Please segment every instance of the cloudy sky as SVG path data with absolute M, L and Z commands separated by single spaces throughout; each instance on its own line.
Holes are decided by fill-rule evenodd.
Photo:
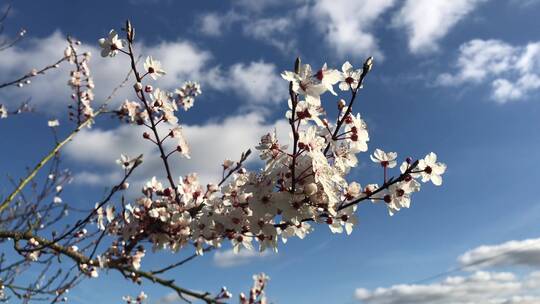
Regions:
M 23 27 L 29 32 L 23 43 L 0 54 L 0 83 L 61 58 L 68 33 L 84 42 L 81 47 L 98 55 L 97 40 L 130 18 L 136 26 L 139 52 L 160 59 L 168 73 L 159 84 L 170 89 L 189 79 L 202 83 L 203 93 L 192 110 L 180 118 L 194 153 L 191 161 L 179 161 L 173 165 L 177 175 L 197 171 L 205 181 L 216 179 L 223 158 L 238 158 L 240 152 L 255 145 L 261 135 L 275 128 L 283 139 L 287 137 L 284 119 L 287 83 L 278 74 L 291 67 L 297 55 L 307 63 L 340 67 L 345 60 L 359 66 L 367 56 L 375 56 L 375 65 L 362 90 L 357 108 L 370 127 L 370 151 L 377 147 L 406 156 L 422 156 L 434 150 L 448 166 L 442 187 L 427 187 L 415 197 L 412 208 L 389 218 L 385 206 L 369 204 L 359 206 L 360 227 L 350 236 L 332 234 L 323 226 L 303 241 L 293 239 L 276 254 L 245 253 L 234 257 L 227 249 L 204 256 L 171 274 L 179 285 L 199 290 L 218 291 L 223 284 L 236 293 L 249 287 L 252 273 L 265 272 L 271 277 L 268 293 L 272 303 L 498 303 L 540 303 L 540 210 L 538 161 L 535 156 L 540 148 L 540 20 L 540 0 L 288 0 L 187 1 L 157 0 L 106 1 L 42 1 L 18 0 L 6 30 L 10 34 Z M 19 176 L 52 146 L 52 136 L 46 125 L 48 119 L 57 118 L 66 126 L 66 108 L 70 101 L 66 65 L 22 88 L 13 87 L 0 91 L 0 103 L 13 107 L 30 97 L 39 112 L 0 120 L 1 156 L 0 173 Z M 64 199 L 79 206 L 93 206 L 107 184 L 119 178 L 114 162 L 123 151 L 131 155 L 144 153 L 146 162 L 134 179 L 134 184 L 159 171 L 152 147 L 140 140 L 140 131 L 109 118 L 100 118 L 96 127 L 82 132 L 64 151 L 65 163 L 76 175 Z M 72 303 L 119 303 L 122 296 L 140 291 L 112 273 L 104 279 L 88 281 L 71 293 Z M 113 60 L 92 56 L 92 67 L 98 100 L 105 98 L 126 75 L 128 67 L 120 57 Z M 361 165 L 350 176 L 363 184 L 377 181 L 380 174 L 365 154 L 360 156 Z M 177 299 L 165 289 L 145 283 L 141 288 L 150 295 L 150 303 L 176 303 Z M 160 254 L 144 260 L 143 268 L 178 258 L 170 254 Z M 110 103 L 115 106 L 131 93 L 123 89 Z M 0 187 L 2 195 L 10 190 L 3 180 Z M 260 165 L 254 157 L 249 166 Z

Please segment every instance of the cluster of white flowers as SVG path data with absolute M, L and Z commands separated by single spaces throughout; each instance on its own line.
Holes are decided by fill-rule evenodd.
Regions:
M 134 298 L 133 298 L 130 296 L 126 296 L 122 297 L 123 301 L 127 302 L 125 303 L 128 304 L 141 304 L 145 302 L 148 297 L 147 296 L 142 290 L 139 295 Z
M 99 276 L 98 271 L 98 267 L 90 265 L 84 264 L 86 263 L 82 263 L 78 265 L 81 272 L 82 273 L 89 277 L 93 278 L 97 278 Z
M 268 303 L 265 294 L 264 289 L 269 278 L 266 274 L 262 273 L 253 276 L 254 283 L 253 286 L 250 290 L 248 297 L 244 293 L 240 293 L 239 298 L 239 304 L 264 304 Z
M 189 110 L 194 104 L 195 98 L 202 93 L 200 85 L 197 83 L 192 81 L 188 81 L 180 88 L 174 91 L 178 97 L 177 99 L 180 106 L 182 106 L 185 111 Z
M 70 63 L 76 67 L 70 72 L 70 77 L 68 84 L 73 91 L 71 98 L 78 104 L 69 106 L 70 110 L 70 118 L 80 123 L 92 118 L 94 115 L 94 110 L 91 105 L 91 103 L 94 99 L 94 94 L 93 90 L 95 86 L 89 68 L 89 61 L 91 57 L 91 52 L 85 52 L 81 55 L 77 53 L 77 48 L 82 42 L 68 38 L 69 44 L 64 51 L 64 55 Z
M 201 255 L 205 246 L 220 247 L 224 240 L 230 240 L 235 252 L 243 248 L 252 249 L 255 241 L 261 251 L 270 248 L 277 251 L 279 238 L 284 242 L 291 237 L 303 238 L 314 229 L 313 223 L 327 225 L 333 233 L 351 233 L 358 222 L 356 214 L 357 204 L 362 201 L 385 202 L 391 216 L 400 209 L 409 207 L 412 193 L 420 190 L 420 181 L 440 185 L 446 166 L 438 162 L 434 153 L 430 153 L 423 159 L 414 161 L 408 157 L 400 167 L 401 174 L 387 179 L 387 170 L 397 166 L 397 153 L 387 153 L 377 148 L 370 158 L 384 169 L 384 179 L 381 184 L 369 184 L 363 187 L 358 183 L 347 181 L 347 174 L 359 163 L 356 154 L 368 151 L 369 134 L 366 122 L 357 114 L 352 114 L 352 104 L 374 62 L 371 57 L 357 70 L 348 62 L 343 63 L 341 72 L 325 65 L 314 73 L 310 65 L 297 61 L 295 71 L 286 71 L 281 76 L 289 82 L 291 90 L 286 116 L 291 126 L 292 144 L 284 145 L 278 141 L 275 131 L 262 136 L 257 149 L 266 166 L 259 171 L 249 171 L 244 168 L 233 168 L 233 162 L 227 160 L 223 166 L 231 172 L 226 183 L 201 185 L 196 174 L 192 173 L 173 182 L 170 177 L 166 186 L 154 176 L 142 189 L 144 195 L 131 204 L 124 204 L 121 211 L 109 206 L 97 210 L 99 228 L 120 238 L 107 258 L 129 254 L 134 267 L 140 263 L 144 250 L 139 248 L 134 256 L 132 250 L 142 240 L 151 241 L 154 250 L 165 249 L 177 251 L 191 243 Z M 178 151 L 189 157 L 189 150 L 175 114 L 179 105 L 187 111 L 193 104 L 193 98 L 201 93 L 198 83 L 187 82 L 173 94 L 140 82 L 148 74 L 154 79 L 165 73 L 158 61 L 149 56 L 144 64 L 145 74 L 133 85 L 140 101 L 124 101 L 118 113 L 129 121 L 155 128 L 155 123 L 168 122 L 171 126 L 169 137 L 178 140 Z M 337 122 L 333 123 L 327 117 L 320 96 L 327 91 L 337 96 L 333 86 L 339 83 L 339 90 L 352 94 L 350 103 L 338 98 L 337 104 L 339 111 Z M 113 56 L 126 45 L 112 30 L 108 38 L 100 41 L 103 56 Z M 123 155 L 118 162 L 125 170 L 132 165 L 132 160 Z M 149 133 L 144 133 L 145 139 L 154 140 Z M 266 277 L 262 276 L 260 286 L 264 285 Z
M 33 262 L 37 261 L 41 255 L 41 251 L 39 250 L 36 250 L 32 251 L 28 251 L 28 253 L 26 253 L 26 259 Z M 34 238 L 30 238 L 27 243 L 27 249 L 35 248 L 39 246 L 40 245 L 38 241 Z
M 196 96 L 201 93 L 199 84 L 192 82 L 187 82 L 178 89 L 176 89 L 174 94 L 163 89 L 157 88 L 153 88 L 150 84 L 143 87 L 141 83 L 137 82 L 134 86 L 135 91 L 139 94 L 148 93 L 150 98 L 147 109 L 145 105 L 140 102 L 125 100 L 121 105 L 117 112 L 120 118 L 124 118 L 129 122 L 140 124 L 148 123 L 150 118 L 147 112 L 151 112 L 155 121 L 164 121 L 174 125 L 179 121 L 175 113 L 180 105 L 186 111 L 192 107 Z M 158 74 L 158 72 L 147 73 L 150 75 Z M 148 71 L 157 71 L 152 68 L 148 68 Z M 157 60 L 151 60 L 155 64 Z

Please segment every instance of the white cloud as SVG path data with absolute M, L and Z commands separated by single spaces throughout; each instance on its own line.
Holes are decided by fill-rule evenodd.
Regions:
M 297 53 L 297 42 L 295 37 L 303 34 L 300 25 L 307 20 L 313 22 L 318 30 L 323 35 L 322 40 L 341 57 L 350 55 L 357 56 L 376 56 L 378 60 L 383 60 L 383 54 L 379 49 L 378 42 L 373 32 L 376 21 L 380 19 L 381 15 L 394 5 L 395 0 L 368 0 L 360 1 L 338 0 L 324 0 L 312 1 L 304 0 L 286 1 L 280 0 L 246 1 L 236 1 L 234 6 L 226 13 L 221 14 L 215 13 L 203 14 L 199 19 L 199 30 L 204 34 L 217 37 L 227 30 L 235 23 L 239 23 L 245 36 L 250 37 L 275 47 L 285 54 Z M 280 15 L 273 14 L 272 8 L 280 6 Z
M 218 15 L 214 13 L 207 13 L 209 14 L 205 14 L 200 17 L 200 26 L 199 30 L 204 34 L 210 36 L 220 36 L 222 33 L 222 22 Z
M 121 180 L 123 176 L 121 172 L 117 171 L 104 174 L 100 174 L 93 172 L 83 171 L 75 174 L 73 178 L 75 183 L 79 184 L 90 185 L 100 185 L 98 186 L 107 185 L 113 185 L 117 183 Z
M 510 241 L 502 244 L 494 245 L 487 245 L 478 247 L 466 252 L 457 259 L 464 266 L 468 266 L 474 268 L 481 268 L 499 266 L 515 266 L 519 265 L 540 268 L 540 238 L 538 239 L 530 239 L 519 241 Z
M 171 292 L 166 295 L 158 299 L 154 304 L 161 304 L 182 303 L 186 303 L 186 300 L 197 303 L 199 299 L 189 295 L 183 295 L 182 298 L 175 292 Z M 193 290 L 193 291 L 201 293 L 205 293 L 203 291 L 197 290 Z
M 285 103 L 287 99 L 287 84 L 277 73 L 275 65 L 261 61 L 246 64 L 238 63 L 231 66 L 225 76 L 222 77 L 229 87 L 235 91 L 238 95 L 248 99 L 248 103 L 257 105 L 280 102 Z
M 251 0 L 234 0 L 233 3 L 237 6 L 243 9 L 254 12 L 260 12 L 264 10 L 273 6 L 280 5 L 287 3 L 296 2 L 301 2 L 305 0 L 259 0 L 255 1 Z
M 224 14 L 220 14 L 213 12 L 203 14 L 199 16 L 196 24 L 198 27 L 199 32 L 205 35 L 214 37 L 223 35 L 225 31 L 229 29 L 234 23 L 245 19 L 248 17 L 243 15 L 239 14 L 232 10 L 230 10 Z
M 294 26 L 294 18 L 288 17 L 264 18 L 258 18 L 244 24 L 243 29 L 245 35 L 261 41 L 263 41 L 275 47 L 284 53 L 290 53 L 296 48 L 296 40 L 290 37 L 289 33 L 293 32 Z
M 428 284 L 400 284 L 389 287 L 381 287 L 370 290 L 362 288 L 355 289 L 355 297 L 363 303 L 370 304 L 396 304 L 401 303 L 420 304 L 424 303 L 437 304 L 452 304 L 456 303 L 479 304 L 540 304 L 540 271 L 532 271 L 519 276 L 513 272 L 494 272 L 482 270 L 487 268 L 500 267 L 510 268 L 516 266 L 527 266 L 534 270 L 540 268 L 540 239 L 529 239 L 520 241 L 510 241 L 502 244 L 486 246 L 480 246 L 464 253 L 458 259 L 464 270 L 474 272 L 459 276 L 450 276 L 441 281 Z
M 250 113 L 245 115 L 226 118 L 222 121 L 212 121 L 199 125 L 189 125 L 183 126 L 184 133 L 191 148 L 191 159 L 171 158 L 172 171 L 178 176 L 196 171 L 203 182 L 218 181 L 221 173 L 220 166 L 225 158 L 237 160 L 242 152 L 252 147 L 253 153 L 249 160 L 252 163 L 258 161 L 257 153 L 253 148 L 259 142 L 260 136 L 275 129 L 283 142 L 288 139 L 289 126 L 283 119 L 273 123 L 266 123 L 261 115 L 256 113 Z M 86 169 L 74 178 L 80 178 L 79 183 L 95 184 L 100 181 L 102 185 L 109 183 L 114 176 L 112 173 L 122 171 L 115 163 L 121 153 L 134 157 L 140 154 L 144 154 L 144 161 L 134 176 L 135 183 L 144 181 L 152 176 L 163 176 L 162 163 L 153 144 L 141 138 L 145 127 L 130 125 L 123 125 L 114 129 L 104 130 L 98 128 L 82 130 L 73 141 L 66 146 L 64 152 L 70 158 Z M 161 133 L 169 132 L 164 124 Z M 110 178 L 97 179 L 99 175 Z M 167 148 L 172 150 L 173 146 Z
M 514 5 L 517 5 L 518 7 L 525 8 L 529 8 L 540 3 L 540 0 L 513 0 L 509 1 Z
M 259 9 L 254 9 L 250 6 L 240 6 L 245 10 L 238 11 L 231 9 L 225 13 L 221 14 L 215 12 L 205 13 L 199 16 L 196 24 L 200 33 L 213 37 L 221 36 L 231 29 L 232 25 L 240 25 L 242 33 L 247 37 L 254 39 L 274 47 L 285 54 L 295 52 L 296 44 L 296 40 L 294 37 L 295 26 L 299 18 L 290 13 L 283 16 L 274 17 L 268 16 L 261 16 Z M 246 2 L 249 3 L 260 3 L 258 2 Z
M 260 251 L 241 250 L 239 253 L 235 254 L 232 249 L 231 250 L 221 251 L 216 251 L 213 257 L 213 260 L 216 266 L 223 268 L 232 267 L 247 264 L 259 259 L 267 257 L 271 254 L 270 251 L 258 252 Z
M 377 60 L 382 60 L 382 53 L 379 48 L 377 39 L 372 31 L 377 20 L 379 20 L 381 15 L 394 5 L 395 0 L 370 0 L 360 1 L 338 0 L 321 0 L 316 2 L 310 11 L 311 19 L 315 23 L 325 36 L 324 40 L 330 47 L 335 49 L 339 56 L 351 55 L 356 57 L 359 56 L 375 56 Z
M 460 46 L 458 58 L 455 66 L 457 70 L 455 74 L 445 73 L 438 76 L 437 83 L 441 85 L 452 86 L 461 85 L 467 83 L 490 83 L 492 91 L 491 98 L 500 103 L 528 98 L 540 88 L 540 76 L 538 72 L 540 68 L 540 42 L 533 42 L 520 46 L 515 46 L 499 40 L 486 40 L 476 39 L 465 43 Z
M 393 17 L 392 26 L 405 28 L 409 39 L 409 50 L 414 53 L 427 53 L 438 49 L 438 41 L 442 38 L 460 21 L 471 12 L 480 4 L 488 0 L 454 0 L 450 1 L 444 0 L 407 0 L 398 13 Z
M 277 88 L 286 88 L 286 82 L 275 83 L 279 76 L 274 65 L 260 61 L 248 63 L 237 63 L 226 69 L 235 73 L 233 79 L 226 73 L 218 73 L 221 69 L 220 65 L 211 66 L 214 58 L 210 52 L 202 49 L 189 41 L 178 40 L 173 42 L 162 42 L 151 46 L 141 43 L 137 45 L 138 54 L 145 56 L 150 55 L 161 61 L 167 73 L 154 84 L 158 86 L 169 89 L 179 86 L 186 80 L 193 80 L 201 82 L 204 90 L 210 89 L 222 91 L 231 90 L 241 97 L 245 97 L 248 91 L 248 98 L 241 98 L 242 102 L 247 103 L 254 102 L 261 106 L 266 101 L 275 102 L 280 95 L 268 86 L 273 85 Z M 25 44 L 21 44 L 9 49 L 5 50 L 0 58 L 1 82 L 7 81 L 17 78 L 35 68 L 39 69 L 54 62 L 60 58 L 66 45 L 64 35 L 57 31 L 47 37 L 40 39 L 31 39 Z M 9 105 L 11 100 L 19 101 L 32 96 L 32 103 L 37 106 L 48 105 L 41 110 L 56 112 L 65 109 L 70 102 L 71 91 L 67 84 L 69 76 L 69 70 L 73 67 L 65 63 L 57 69 L 50 70 L 45 76 L 39 76 L 33 79 L 32 83 L 22 88 L 13 87 L 3 89 L 0 93 L 0 98 Z M 113 58 L 103 58 L 99 56 L 99 51 L 94 43 L 81 45 L 80 49 L 94 54 L 90 62 L 91 69 L 96 87 L 96 104 L 100 104 L 125 77 L 129 69 L 129 63 L 126 56 L 119 55 Z M 130 84 L 119 91 L 112 103 L 114 106 L 127 97 L 133 96 Z M 261 89 L 254 95 L 255 89 L 254 85 Z
M 408 285 L 404 284 L 392 286 L 388 288 L 378 288 L 371 290 L 360 288 L 355 291 L 355 297 L 363 303 L 370 304 L 452 304 L 458 303 L 477 304 L 530 303 L 540 304 L 540 299 L 536 289 L 540 287 L 538 277 L 539 273 L 533 273 L 526 277 L 521 279 L 512 273 L 504 272 L 487 272 L 479 271 L 467 276 L 461 276 L 447 277 L 444 281 L 431 284 L 419 285 Z

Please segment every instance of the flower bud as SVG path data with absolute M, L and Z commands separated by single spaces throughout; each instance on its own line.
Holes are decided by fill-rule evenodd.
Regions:
M 307 194 L 305 195 L 310 196 L 314 194 L 318 191 L 317 185 L 314 183 L 310 183 L 304 186 L 304 194 Z
M 153 87 L 150 85 L 146 85 L 144 89 L 145 92 L 147 93 L 151 93 L 153 91 Z
M 301 63 L 301 61 L 300 57 L 297 57 L 295 61 L 295 73 L 298 74 L 300 69 Z
M 148 139 L 150 138 L 150 134 L 146 132 L 143 133 L 143 138 Z
M 222 165 L 224 169 L 228 169 L 230 167 L 234 164 L 234 161 L 228 159 L 224 161 L 223 165 Z
M 210 192 L 216 192 L 220 189 L 219 188 L 216 184 L 211 183 L 207 185 L 207 190 Z
M 372 69 L 373 63 L 373 57 L 371 56 L 367 58 L 365 62 L 363 67 L 364 71 L 362 72 L 367 73 Z
M 72 54 L 72 48 L 68 46 L 68 47 L 65 48 L 64 53 L 64 57 L 70 57 Z
M 137 90 L 137 92 L 142 90 L 143 87 L 141 83 L 139 82 L 138 82 L 134 84 L 134 88 L 136 92 Z
M 353 198 L 358 196 L 359 195 L 360 195 L 361 190 L 361 186 L 357 182 L 353 182 L 349 184 L 347 188 L 347 194 L 351 197 Z
M 133 28 L 131 23 L 130 20 L 126 20 L 126 25 L 125 30 L 127 34 L 127 37 L 128 41 L 132 42 L 134 39 L 135 33 L 134 28 Z
M 344 99 L 340 99 L 338 102 L 338 110 L 341 111 L 346 105 L 346 103 Z

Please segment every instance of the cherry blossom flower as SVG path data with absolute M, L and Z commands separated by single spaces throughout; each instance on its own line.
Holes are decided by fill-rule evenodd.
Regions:
M 188 144 L 182 131 L 181 127 L 177 126 L 170 131 L 170 134 L 172 138 L 177 139 L 177 151 L 181 153 L 182 155 L 188 159 L 190 159 L 190 149 Z
M 183 84 L 181 88 L 174 90 L 178 97 L 177 101 L 182 108 L 186 111 L 190 109 L 194 105 L 195 97 L 199 96 L 202 92 L 201 89 L 200 84 L 192 81 L 188 81 Z
M 250 289 L 249 296 L 247 296 L 243 293 L 239 293 L 239 304 L 267 304 L 267 301 L 264 290 L 266 286 L 267 282 L 270 278 L 264 273 L 261 273 L 253 276 L 254 283 L 252 288 Z
M 418 166 L 420 170 L 423 170 L 420 174 L 422 178 L 422 182 L 426 182 L 431 181 L 434 185 L 439 186 L 442 184 L 442 179 L 441 175 L 446 171 L 446 165 L 437 161 L 437 155 L 431 151 L 425 158 L 420 160 Z
M 123 295 L 122 300 L 126 302 L 126 304 L 141 304 L 145 302 L 147 299 L 148 297 L 142 290 L 139 295 L 137 297 L 133 298 L 130 296 L 124 296 Z
M 333 89 L 333 85 L 340 81 L 342 77 L 341 73 L 338 71 L 334 69 L 328 69 L 326 62 L 321 69 L 315 74 L 315 76 L 325 88 L 329 91 L 334 95 L 337 96 L 336 92 Z
M 408 182 L 401 182 L 391 185 L 388 190 L 388 194 L 383 198 L 387 205 L 389 213 L 392 216 L 398 211 L 402 208 L 409 208 L 411 200 L 411 194 L 420 190 L 420 185 L 416 180 L 412 180 Z
M 357 69 L 355 70 L 351 64 L 347 60 L 342 66 L 342 76 L 341 80 L 342 80 L 339 84 L 339 88 L 343 91 L 348 91 L 350 87 L 354 90 L 357 89 L 362 71 L 361 69 Z
M 6 107 L 4 105 L 0 104 L 0 119 L 3 119 L 8 117 L 8 111 Z
M 147 57 L 143 65 L 146 72 L 155 80 L 157 80 L 157 78 L 166 74 L 166 72 L 162 69 L 161 64 L 159 61 L 155 60 L 150 56 L 148 57 Z
M 395 152 L 389 152 L 387 153 L 380 149 L 376 149 L 374 153 L 370 156 L 371 160 L 376 163 L 380 163 L 381 166 L 385 168 L 393 168 L 396 166 L 397 162 L 396 163 L 397 153 Z
M 36 261 L 38 260 L 40 255 L 41 255 L 41 251 L 38 250 L 34 250 L 34 251 L 29 252 L 26 257 L 29 261 Z
M 330 88 L 333 93 L 332 84 L 339 82 L 339 76 L 334 71 L 336 70 L 328 70 L 324 64 L 323 68 L 315 75 L 313 75 L 311 66 L 308 64 L 301 64 L 298 73 L 295 73 L 290 71 L 286 71 L 281 74 L 282 78 L 293 83 L 293 91 L 306 96 L 306 101 L 314 103 L 316 105 L 320 104 L 320 95 L 327 91 Z
M 96 203 L 95 208 L 96 220 L 97 226 L 99 230 L 105 230 L 103 211 L 103 208 L 98 205 L 98 203 Z
M 60 125 L 58 120 L 56 119 L 54 120 L 49 120 L 48 123 L 48 127 L 55 128 L 53 127 L 58 127 Z
M 119 159 L 116 160 L 116 163 L 122 167 L 124 169 L 128 169 L 135 163 L 136 159 L 131 159 L 130 157 L 123 154 L 121 154 Z
M 140 114 L 140 109 L 141 107 L 139 103 L 134 101 L 130 101 L 126 99 L 121 105 L 119 111 L 120 114 L 128 117 L 130 122 L 135 122 L 137 119 L 138 114 Z M 141 119 L 144 120 L 146 119 Z
M 344 199 L 347 200 L 352 200 L 358 198 L 362 193 L 363 195 L 363 190 L 360 184 L 356 182 L 351 182 L 347 187 L 344 195 Z
M 99 39 L 99 44 L 102 49 L 101 54 L 102 57 L 106 57 L 108 56 L 113 57 L 117 54 L 119 50 L 123 49 L 125 42 L 121 39 L 118 38 L 118 34 L 115 30 L 111 30 L 108 37 Z
M 348 119 L 345 120 L 345 132 L 350 134 L 348 136 L 350 148 L 352 153 L 364 152 L 368 150 L 367 142 L 369 141 L 369 135 L 367 129 L 367 125 L 361 118 L 359 112 L 356 116 L 350 115 Z
M 323 121 L 318 117 L 324 114 L 324 109 L 319 105 L 305 101 L 306 100 L 299 100 L 296 106 L 296 117 L 300 122 L 301 126 L 307 124 L 311 121 L 315 122 L 316 125 L 320 126 L 324 126 Z M 291 119 L 292 117 L 292 103 L 289 98 L 288 104 L 290 109 L 286 114 L 286 118 Z
M 323 137 L 319 135 L 318 129 L 314 126 L 310 126 L 306 131 L 301 133 L 300 135 L 299 142 L 299 147 L 308 151 L 318 151 L 323 147 L 325 146 L 325 141 Z
M 108 206 L 107 206 L 105 210 L 106 218 L 109 223 L 113 222 L 113 221 L 115 217 L 114 211 L 114 207 L 110 205 Z

